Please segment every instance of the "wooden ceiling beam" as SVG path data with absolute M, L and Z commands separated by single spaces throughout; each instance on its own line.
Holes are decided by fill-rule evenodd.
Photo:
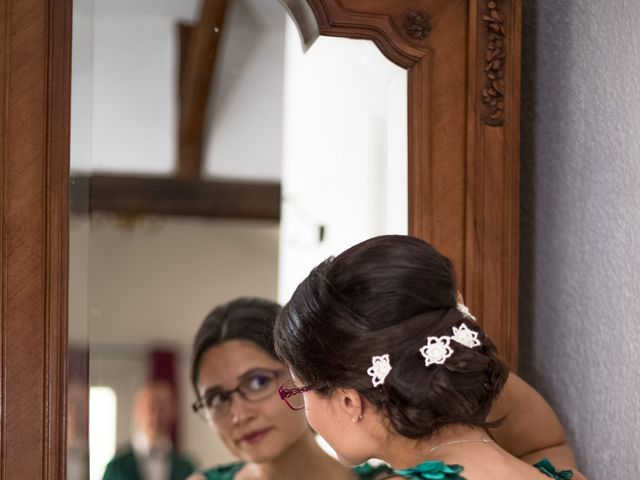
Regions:
M 73 175 L 71 185 L 71 212 L 85 214 L 99 211 L 112 213 L 134 215 L 169 215 L 232 219 L 279 221 L 281 188 L 279 182 L 187 179 L 178 179 L 169 177 L 118 175 Z
M 191 27 L 180 26 L 181 54 L 185 57 L 180 59 L 180 91 L 178 165 L 177 176 L 183 178 L 197 178 L 201 175 L 204 148 L 206 117 L 213 74 L 215 67 L 219 41 L 222 34 L 228 0 L 202 0 L 200 19 L 198 23 Z

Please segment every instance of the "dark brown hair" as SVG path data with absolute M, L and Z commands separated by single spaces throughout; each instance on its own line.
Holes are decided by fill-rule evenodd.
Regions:
M 452 263 L 424 241 L 407 236 L 389 235 L 367 240 L 318 265 L 298 287 L 279 315 L 275 327 L 274 338 L 276 352 L 305 383 L 319 387 L 319 393 L 328 393 L 337 388 L 354 388 L 374 406 L 385 413 L 391 427 L 400 434 L 410 438 L 428 437 L 444 426 L 454 424 L 488 427 L 495 424 L 485 422 L 491 405 L 506 381 L 508 370 L 496 355 L 495 347 L 476 324 L 457 309 L 455 276 Z M 457 343 L 452 345 L 454 353 L 444 364 L 427 367 L 419 350 L 430 336 L 452 335 L 452 327 L 463 324 L 479 333 L 480 347 L 470 348 Z M 383 386 L 373 387 L 368 371 L 373 355 L 390 354 L 392 369 Z
M 273 336 L 274 322 L 281 308 L 279 304 L 271 301 L 259 298 L 242 297 L 218 306 L 211 311 L 203 321 L 196 334 L 193 345 L 192 354 L 191 379 L 192 385 L 198 396 L 197 385 L 201 359 L 204 353 L 209 349 L 229 340 L 244 340 L 252 342 L 269 354 L 277 359 L 274 349 Z

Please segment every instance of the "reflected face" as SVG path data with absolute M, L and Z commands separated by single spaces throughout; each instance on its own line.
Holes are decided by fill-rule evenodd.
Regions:
M 134 405 L 134 416 L 136 425 L 140 431 L 146 435 L 149 440 L 153 442 L 169 436 L 172 424 L 175 417 L 175 399 L 171 388 L 169 384 L 160 382 L 146 385 L 137 393 Z
M 304 416 L 291 411 L 279 397 L 276 386 L 272 394 L 261 400 L 252 402 L 246 400 L 237 393 L 231 395 L 228 413 L 211 420 L 211 426 L 216 430 L 231 453 L 248 462 L 262 463 L 274 460 L 310 432 Z M 203 398 L 210 396 L 212 391 L 221 390 L 228 391 L 234 389 L 254 371 L 271 370 L 284 372 L 276 381 L 279 385 L 288 378 L 287 370 L 282 364 L 252 342 L 240 340 L 231 340 L 207 350 L 203 355 L 200 364 L 197 386 L 199 394 Z

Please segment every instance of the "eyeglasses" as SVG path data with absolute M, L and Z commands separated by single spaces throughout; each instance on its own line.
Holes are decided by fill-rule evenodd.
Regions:
M 301 410 L 305 408 L 304 398 L 302 393 L 316 389 L 315 386 L 296 387 L 291 379 L 279 386 L 278 392 L 282 400 L 293 410 Z
M 277 387 L 277 380 L 285 370 L 256 369 L 243 374 L 237 387 L 231 390 L 225 390 L 216 387 L 208 390 L 196 401 L 192 405 L 192 410 L 206 420 L 217 420 L 222 418 L 228 414 L 230 409 L 233 394 L 237 393 L 245 400 L 249 402 L 257 402 L 266 399 L 276 391 Z

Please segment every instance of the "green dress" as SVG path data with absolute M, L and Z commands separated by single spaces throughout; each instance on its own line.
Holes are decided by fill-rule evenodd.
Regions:
M 232 464 L 211 469 L 201 472 L 207 480 L 232 480 L 236 474 L 245 464 L 242 462 L 238 462 Z M 385 466 L 374 467 L 367 464 L 354 468 L 353 470 L 358 476 L 358 480 L 376 480 L 382 473 L 392 472 L 389 468 Z
M 139 471 L 136 459 L 132 448 L 127 448 L 110 461 L 107 466 L 103 476 L 103 480 L 142 480 L 142 476 Z M 196 469 L 189 459 L 175 452 L 169 453 L 170 471 L 170 480 L 184 480 Z
M 354 471 L 358 476 L 358 480 L 374 480 L 380 478 L 382 473 L 387 473 L 406 478 L 420 480 L 466 480 L 458 474 L 463 471 L 463 467 L 459 465 L 448 465 L 442 462 L 436 461 L 429 461 L 420 464 L 412 468 L 403 470 L 392 470 L 385 466 L 373 467 L 367 464 L 355 468 Z M 236 463 L 212 469 L 202 472 L 207 480 L 232 480 L 237 472 L 244 466 L 244 463 Z M 574 474 L 569 470 L 558 472 L 552 464 L 546 458 L 532 466 L 554 480 L 570 480 Z
M 395 470 L 395 473 L 406 478 L 422 480 L 464 480 L 464 478 L 458 474 L 463 471 L 463 467 L 459 465 L 447 465 L 442 462 L 432 461 L 427 461 L 407 470 Z M 573 477 L 573 473 L 569 470 L 562 471 L 558 472 L 548 459 L 546 458 L 533 465 L 537 469 L 549 477 L 558 480 L 569 480 Z

